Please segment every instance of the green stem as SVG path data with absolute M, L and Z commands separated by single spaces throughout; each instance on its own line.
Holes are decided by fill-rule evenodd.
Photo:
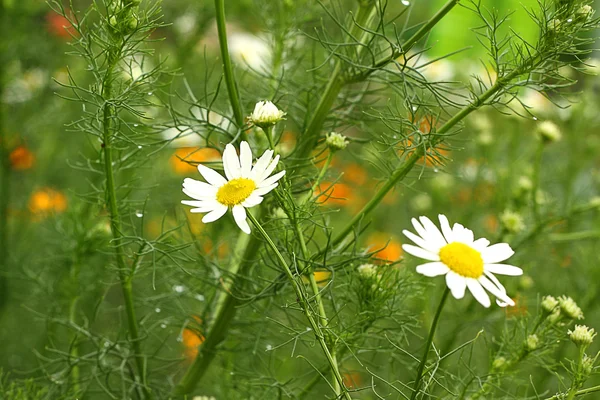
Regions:
M 236 123 L 241 132 L 240 134 L 241 140 L 247 140 L 246 134 L 242 129 L 244 122 L 244 116 L 236 83 L 228 47 L 226 26 L 225 13 L 225 0 L 215 0 L 216 18 L 221 56 L 223 62 L 224 76 L 228 92 L 230 103 L 232 107 Z
M 248 213 L 248 217 L 263 238 L 274 253 L 285 273 L 293 286 L 296 296 L 301 304 L 303 312 L 305 315 L 330 365 L 338 385 L 343 395 L 346 400 L 351 400 L 351 396 L 343 383 L 343 379 L 339 371 L 336 360 L 332 355 L 320 327 L 311 314 L 310 307 L 299 283 L 292 273 L 287 262 L 280 252 L 275 244 L 267 233 L 252 214 Z M 335 393 L 338 395 L 341 393 Z
M 11 173 L 7 137 L 4 126 L 4 110 L 3 103 L 0 101 L 0 312 L 3 310 L 8 298 L 8 291 L 7 276 L 9 263 L 8 260 L 9 255 L 8 252 L 9 247 L 8 240 L 8 207 L 10 200 L 10 177 Z M 8 23 L 9 19 L 8 14 L 8 10 L 4 10 L 4 4 L 0 0 L 0 32 L 3 33 L 2 37 L 6 37 Z M 3 73 L 9 60 L 7 56 L 8 52 L 4 51 L 0 60 L 3 66 L 0 69 L 0 99 L 3 93 L 3 83 L 5 78 Z
M 540 184 L 540 174 L 544 144 L 541 140 L 536 150 L 535 158 L 534 162 L 533 179 L 533 186 L 531 194 L 532 208 L 534 216 L 536 221 L 539 221 L 541 217 L 539 210 L 539 206 L 537 197 Z
M 211 363 L 218 351 L 217 347 L 225 339 L 230 324 L 236 314 L 239 301 L 237 296 L 246 281 L 246 277 L 248 270 L 252 265 L 260 245 L 260 240 L 254 235 L 248 235 L 241 233 L 236 247 L 240 253 L 244 254 L 240 257 L 235 257 L 232 261 L 232 265 L 229 271 L 234 275 L 234 279 L 228 290 L 224 291 L 218 301 L 217 310 L 210 326 L 210 330 L 206 333 L 206 338 L 199 350 L 198 354 L 189 368 L 174 389 L 174 395 L 181 396 L 191 393 L 209 368 Z
M 75 395 L 79 395 L 80 387 L 80 381 L 79 354 L 78 336 L 76 332 L 73 337 L 73 342 L 72 346 L 70 350 L 70 359 L 75 362 L 72 368 L 70 377 L 72 385 L 73 391 Z M 70 303 L 69 312 L 69 322 L 72 324 L 76 324 L 76 312 L 79 296 L 74 296 Z
M 262 128 L 263 132 L 264 132 L 269 144 L 270 149 L 274 151 L 275 151 L 275 144 L 273 140 L 273 134 L 274 126 L 272 125 L 266 128 Z
M 113 138 L 113 121 L 116 117 L 115 107 L 112 103 L 112 93 L 113 71 L 119 59 L 117 49 L 112 48 L 108 56 L 108 67 L 103 82 L 102 96 L 105 102 L 103 113 L 103 131 L 104 161 L 106 185 L 106 202 L 110 215 L 110 222 L 119 277 L 125 304 L 128 327 L 135 358 L 137 369 L 141 379 L 141 385 L 145 398 L 151 398 L 150 393 L 146 384 L 146 377 L 144 365 L 144 357 L 141 351 L 141 346 L 134 306 L 132 288 L 133 275 L 127 272 L 122 243 L 122 229 L 113 168 L 112 144 Z
M 411 400 L 416 399 L 420 389 L 424 369 L 435 333 L 443 307 L 450 292 L 450 288 L 446 287 L 443 294 L 435 314 L 429 333 L 422 358 L 420 362 L 417 370 L 416 379 L 413 386 L 413 391 L 411 396 Z
M 580 345 L 579 352 L 579 356 L 577 362 L 576 370 L 575 375 L 571 384 L 571 387 L 568 393 L 566 400 L 573 400 L 577 394 L 578 390 L 583 384 L 585 379 L 582 379 L 582 375 L 581 371 L 582 361 L 585 354 L 585 347 Z
M 420 40 L 428 33 L 431 31 L 434 26 L 460 2 L 460 0 L 449 0 L 437 13 L 414 34 L 403 44 L 400 50 L 394 50 L 391 56 L 388 56 L 379 61 L 375 62 L 374 66 L 368 71 L 360 75 L 359 79 L 364 79 L 370 74 L 385 67 L 385 66 L 399 57 L 405 54 Z
M 311 189 L 310 193 L 307 193 L 306 197 L 302 201 L 301 203 L 304 204 L 311 199 L 319 187 L 331 163 L 333 158 L 334 152 L 330 150 L 324 164 L 319 173 Z
M 586 395 L 591 393 L 600 392 L 600 385 L 589 388 L 578 390 L 575 393 L 573 397 L 582 396 Z M 564 395 L 555 395 L 551 397 L 546 399 L 547 400 L 556 400 L 564 398 L 562 396 Z

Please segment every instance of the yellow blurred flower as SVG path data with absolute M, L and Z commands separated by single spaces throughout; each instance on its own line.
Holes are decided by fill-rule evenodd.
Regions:
M 377 232 L 370 235 L 367 241 L 368 251 L 374 251 L 378 250 L 373 256 L 376 258 L 389 262 L 394 262 L 399 261 L 402 257 L 403 252 L 400 241 L 392 235 L 381 232 Z
M 36 191 L 31 195 L 28 206 L 30 211 L 34 214 L 44 214 L 53 212 L 57 212 L 57 213 L 65 211 L 67 207 L 67 200 L 65 194 L 50 188 L 43 188 Z
M 174 172 L 178 174 L 183 175 L 196 171 L 196 167 L 194 164 L 200 163 L 220 160 L 221 156 L 218 150 L 211 148 L 199 148 L 201 149 L 185 147 L 177 149 L 169 161 Z

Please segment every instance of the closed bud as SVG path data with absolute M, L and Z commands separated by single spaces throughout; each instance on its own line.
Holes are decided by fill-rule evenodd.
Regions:
M 285 118 L 286 113 L 280 110 L 270 101 L 259 101 L 255 106 L 254 110 L 249 117 L 249 121 L 255 125 L 260 127 L 264 129 L 274 125 Z
M 596 360 L 595 359 L 590 357 L 586 354 L 585 353 L 583 357 L 581 362 L 582 372 L 587 376 L 589 376 L 593 372 L 594 366 Z
M 532 351 L 536 350 L 539 346 L 539 338 L 534 334 L 530 335 L 529 335 L 526 340 L 526 344 L 527 350 L 531 352 Z
M 561 311 L 563 314 L 572 319 L 583 319 L 584 317 L 582 310 L 578 306 L 574 300 L 570 297 L 564 296 L 560 296 L 558 299 Z
M 502 224 L 507 231 L 511 233 L 519 233 L 525 229 L 525 224 L 523 218 L 520 213 L 509 210 L 505 210 L 500 216 L 500 220 Z
M 557 307 L 559 305 L 559 301 L 555 298 L 552 296 L 548 295 L 543 297 L 541 303 L 543 310 L 549 313 L 553 312 Z
M 550 121 L 544 121 L 539 124 L 536 130 L 536 133 L 541 140 L 545 143 L 551 143 L 559 141 L 562 137 L 560 129 L 554 122 Z
M 345 135 L 339 134 L 335 132 L 330 132 L 326 137 L 326 144 L 329 149 L 333 151 L 336 151 L 345 149 L 349 143 Z
M 498 357 L 496 358 L 495 358 L 492 364 L 492 368 L 495 370 L 502 370 L 508 366 L 508 363 L 505 357 Z
M 584 346 L 586 347 L 592 344 L 594 338 L 596 334 L 593 328 L 590 328 L 584 325 L 576 325 L 574 329 L 568 331 L 569 337 L 573 343 L 579 346 Z

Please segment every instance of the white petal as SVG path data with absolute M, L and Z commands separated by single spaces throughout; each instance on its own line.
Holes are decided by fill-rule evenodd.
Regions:
M 229 181 L 230 180 L 242 177 L 241 174 L 240 160 L 238 156 L 234 146 L 231 144 L 227 144 L 225 150 L 223 154 L 223 164 L 226 175 Z
M 427 242 L 419 236 L 407 230 L 403 230 L 402 233 L 406 236 L 418 246 L 429 251 L 433 253 L 438 253 L 440 249 L 436 246 L 431 244 L 432 243 Z
M 260 188 L 268 186 L 270 186 L 275 183 L 285 175 L 286 171 L 284 170 L 262 181 L 258 186 Z
M 202 220 L 203 223 L 209 223 L 217 220 L 223 216 L 226 212 L 228 208 L 229 207 L 222 205 L 218 205 L 220 206 L 204 216 Z
M 431 252 L 416 246 L 411 245 L 407 244 L 403 244 L 405 245 L 402 245 L 402 249 L 413 256 L 421 258 L 432 261 L 440 261 L 439 255 L 432 253 Z
M 514 306 L 515 304 L 513 300 L 509 297 L 508 297 L 504 288 L 500 289 L 495 285 L 485 276 L 481 276 L 478 281 L 482 286 L 499 299 L 503 302 L 509 305 Z
M 245 208 L 250 208 L 255 206 L 261 203 L 264 199 L 264 198 L 258 195 L 253 194 L 249 197 L 243 202 L 240 204 Z
M 484 264 L 484 269 L 490 272 L 502 275 L 515 276 L 519 276 L 523 274 L 523 270 L 518 267 L 506 264 Z
M 211 201 L 188 200 L 182 200 L 181 202 L 182 204 L 194 207 L 201 208 L 206 208 L 212 210 L 218 207 L 218 203 Z
M 260 185 L 262 182 L 264 180 L 273 172 L 276 167 L 280 157 L 278 154 L 271 162 L 267 168 L 265 170 L 262 175 L 258 176 L 258 174 L 255 179 L 257 185 Z
M 416 272 L 429 277 L 433 277 L 445 274 L 449 272 L 450 270 L 446 265 L 440 262 L 432 262 L 430 263 L 423 264 L 416 267 Z
M 455 222 L 453 229 L 453 234 L 454 240 L 471 246 L 474 240 L 474 236 L 472 231 L 466 228 L 461 224 Z
M 218 187 L 223 185 L 228 182 L 224 177 L 217 172 L 212 169 L 205 166 L 199 163 L 198 168 L 200 173 L 204 178 L 207 182 Z
M 252 168 L 252 154 L 251 149 L 249 145 L 246 141 L 242 141 L 240 145 L 240 157 L 241 177 L 248 178 L 250 177 Z
M 452 271 L 451 271 L 446 274 L 446 283 L 452 294 L 456 299 L 462 299 L 464 296 L 467 283 L 467 279 L 459 275 Z
M 243 206 L 239 205 L 235 205 L 232 210 L 235 222 L 242 231 L 247 234 L 250 234 L 251 230 L 246 219 L 246 212 Z
M 199 195 L 203 196 L 207 194 L 214 193 L 219 189 L 205 182 L 195 180 L 190 178 L 185 178 L 183 184 L 183 188 L 196 193 Z
M 492 264 L 500 262 L 505 260 L 511 257 L 514 253 L 514 252 L 507 243 L 499 243 L 488 247 L 481 252 L 482 258 L 485 264 Z
M 200 194 L 198 192 L 185 188 L 181 191 L 187 195 L 197 200 L 204 201 L 214 199 L 216 198 L 216 192 L 214 193 Z
M 413 225 L 413 226 L 419 235 L 425 240 L 429 240 L 429 236 L 426 230 L 416 218 L 412 218 L 411 221 Z
M 262 177 L 273 156 L 273 150 L 267 150 L 257 161 L 253 168 L 251 173 L 251 177 L 257 182 L 257 177 Z
M 466 278 L 467 287 L 468 287 L 470 291 L 478 302 L 485 307 L 489 308 L 491 304 L 489 297 L 478 281 L 474 279 L 470 278 Z
M 427 232 L 429 238 L 426 240 L 431 241 L 431 245 L 437 246 L 438 250 L 447 244 L 447 242 L 438 228 L 430 219 L 422 215 L 419 219 L 421 223 Z
M 480 252 L 481 252 L 490 245 L 490 241 L 484 238 L 480 238 L 480 239 L 475 240 L 471 246 Z
M 439 214 L 438 217 L 440 222 L 441 230 L 445 238 L 448 243 L 453 243 L 454 239 L 453 233 L 448 220 L 446 216 L 442 214 Z
M 274 189 L 278 186 L 278 182 L 274 184 L 266 187 L 262 187 L 254 190 L 253 194 L 256 194 L 262 196 L 268 193 Z

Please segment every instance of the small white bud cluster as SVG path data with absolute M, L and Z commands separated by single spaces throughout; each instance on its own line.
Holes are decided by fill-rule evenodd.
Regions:
M 536 133 L 541 140 L 546 143 L 551 143 L 559 141 L 562 137 L 560 129 L 556 124 L 551 121 L 544 121 L 539 124 L 536 130 Z
M 541 302 L 541 306 L 543 310 L 549 313 L 553 312 L 558 306 L 559 305 L 559 301 L 555 298 L 552 296 L 548 295 L 543 297 Z
M 270 101 L 259 101 L 255 106 L 254 110 L 248 119 L 251 123 L 264 129 L 274 125 L 285 118 L 286 113 L 280 110 Z
M 330 132 L 326 137 L 326 144 L 329 149 L 333 151 L 336 151 L 345 149 L 349 143 L 345 135 L 334 132 Z
M 572 330 L 567 331 L 572 342 L 578 346 L 584 346 L 586 347 L 592 344 L 594 338 L 596 334 L 593 328 L 590 328 L 584 325 L 575 325 L 575 328 L 571 331 Z
M 508 232 L 513 233 L 519 233 L 525 229 L 525 225 L 523 217 L 520 213 L 509 210 L 505 210 L 500 216 L 500 220 L 502 224 Z
M 584 317 L 583 313 L 581 309 L 571 297 L 564 296 L 560 296 L 558 300 L 560 306 L 560 310 L 563 314 L 572 319 L 583 319 Z
M 377 266 L 376 266 L 372 264 L 362 264 L 357 268 L 357 272 L 358 272 L 360 277 L 364 279 L 370 279 L 376 276 L 377 276 Z
M 526 344 L 527 350 L 531 352 L 535 350 L 539 347 L 540 341 L 537 335 L 533 334 L 528 336 L 526 340 Z

